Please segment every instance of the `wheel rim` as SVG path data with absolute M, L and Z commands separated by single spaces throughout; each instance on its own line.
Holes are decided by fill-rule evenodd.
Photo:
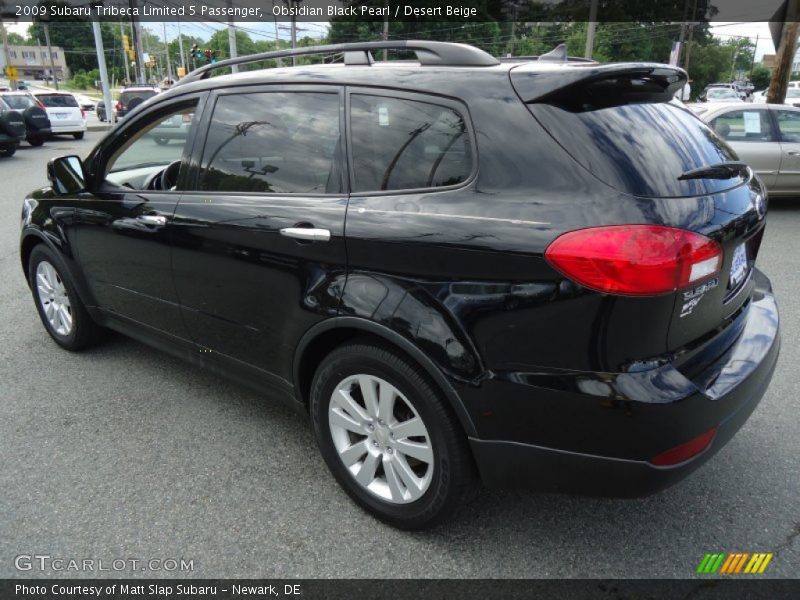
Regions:
M 41 261 L 37 267 L 36 274 L 36 281 L 39 303 L 48 322 L 53 331 L 62 336 L 69 335 L 72 330 L 73 321 L 70 301 L 64 283 L 55 267 L 47 261 Z
M 383 500 L 394 504 L 405 504 L 419 499 L 429 487 L 434 469 L 434 455 L 428 430 L 413 404 L 394 386 L 381 378 L 363 373 L 345 378 L 334 389 L 328 411 L 330 433 L 339 458 L 360 487 Z

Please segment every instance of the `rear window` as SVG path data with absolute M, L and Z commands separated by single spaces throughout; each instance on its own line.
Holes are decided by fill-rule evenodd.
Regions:
M 678 180 L 679 176 L 685 172 L 725 161 L 738 160 L 733 150 L 707 126 L 689 111 L 673 103 L 631 104 L 582 112 L 572 112 L 546 104 L 529 104 L 530 109 L 547 131 L 582 165 L 602 181 L 615 188 L 634 195 L 649 197 L 693 196 L 719 192 L 737 186 L 743 181 L 739 178 L 723 179 L 700 179 Z
M 36 106 L 36 102 L 31 98 L 27 96 L 21 95 L 8 95 L 3 97 L 8 106 L 16 110 L 24 110 L 32 106 Z
M 120 100 L 124 103 L 128 103 L 131 99 L 137 98 L 148 99 L 156 95 L 156 90 L 143 90 L 141 91 L 124 91 L 121 93 Z
M 75 98 L 70 95 L 58 95 L 54 94 L 50 95 L 45 94 L 37 96 L 40 101 L 47 107 L 51 108 L 64 107 L 70 107 L 77 108 L 78 104 Z

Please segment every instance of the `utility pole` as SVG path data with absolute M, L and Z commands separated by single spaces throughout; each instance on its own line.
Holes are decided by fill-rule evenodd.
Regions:
M 679 39 L 678 54 L 676 66 L 681 67 L 681 55 L 683 48 L 685 39 L 686 31 L 686 25 L 688 16 L 689 4 L 689 0 L 685 0 L 684 9 L 683 20 L 681 24 L 681 27 Z
M 133 43 L 136 55 L 136 61 L 137 77 L 140 83 L 146 83 L 145 70 L 142 47 L 142 32 L 140 23 L 138 17 L 132 16 L 132 29 Z M 133 16 L 138 11 L 138 0 L 129 0 L 129 5 Z
M 114 116 L 111 95 L 105 58 L 100 26 L 99 22 L 96 18 L 92 20 L 92 25 L 100 74 L 103 97 L 106 112 L 109 122 L 113 122 Z
M 127 48 L 123 48 L 123 64 L 124 62 L 126 81 L 130 82 L 129 57 L 127 53 Z M 125 40 L 124 39 L 124 35 L 125 37 L 123 22 L 120 22 L 120 31 L 121 39 Z
M 692 13 L 691 17 L 692 19 L 689 30 L 689 36 L 687 45 L 686 49 L 685 58 L 684 70 L 688 72 L 690 63 L 694 28 L 696 24 L 697 6 L 698 0 L 694 0 L 693 5 Z
M 56 90 L 60 89 L 59 88 L 58 83 L 58 77 L 55 68 L 52 52 L 51 44 L 50 40 L 49 23 L 46 19 L 43 22 L 43 26 L 47 48 L 49 62 L 50 64 L 50 70 L 53 77 L 54 85 Z
M 169 45 L 167 37 L 166 28 L 166 23 L 162 21 L 164 43 L 165 49 L 165 59 L 166 63 L 167 79 L 173 81 L 171 66 L 169 55 Z
M 588 59 L 592 59 L 593 52 L 594 40 L 597 22 L 598 0 L 592 0 L 590 8 L 589 20 L 588 24 L 585 51 L 584 57 Z
M 182 36 L 180 24 L 180 20 L 178 18 L 177 22 L 178 34 L 179 48 L 180 52 L 181 66 L 185 75 L 187 72 L 187 64 L 185 59 L 184 48 L 182 40 Z
M 751 61 L 750 78 L 752 78 L 752 74 L 753 74 L 756 56 L 757 49 L 759 40 L 759 36 L 757 33 L 755 44 Z
M 798 31 L 800 31 L 800 24 L 798 11 L 800 0 L 788 0 L 782 27 L 780 41 L 777 52 L 777 65 L 773 72 L 767 95 L 767 103 L 774 104 L 783 104 L 791 74 L 792 63 L 797 43 Z
M 5 61 L 6 68 L 11 66 L 9 51 L 8 45 L 7 32 L 4 25 L 2 20 L 0 18 L 0 35 L 2 38 L 2 42 Z M 12 88 L 16 88 L 16 80 L 10 80 Z
M 275 51 L 280 50 L 280 43 L 279 30 L 277 21 L 277 17 L 273 11 L 273 17 L 275 37 Z M 277 58 L 276 63 L 278 67 L 283 67 L 283 62 L 281 58 Z M 273 8 L 274 9 L 275 4 L 275 0 L 272 0 Z
M 238 55 L 237 50 L 236 33 L 232 15 L 228 22 L 229 55 L 229 58 L 236 58 Z M 232 73 L 238 73 L 238 66 L 234 64 L 231 68 Z M 232 14 L 232 0 L 227 0 L 227 4 Z
M 385 0 L 384 5 L 387 13 L 384 17 L 383 24 L 383 32 L 382 37 L 383 41 L 388 41 L 389 27 L 389 0 Z M 383 49 L 383 61 L 388 61 L 388 49 Z

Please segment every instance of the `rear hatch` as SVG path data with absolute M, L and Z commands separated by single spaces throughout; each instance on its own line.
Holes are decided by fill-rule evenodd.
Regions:
M 82 125 L 84 121 L 84 114 L 75 97 L 70 94 L 37 94 L 37 98 L 44 106 L 53 127 L 76 126 Z
M 630 202 L 645 206 L 638 214 L 647 223 L 694 231 L 716 241 L 722 249 L 721 269 L 673 293 L 672 314 L 662 316 L 670 321 L 667 350 L 695 348 L 724 336 L 732 344 L 753 287 L 751 273 L 761 242 L 766 204 L 765 192 L 748 167 L 740 164 L 733 150 L 685 107 L 673 100 L 674 93 L 684 85 L 687 76 L 682 70 L 664 65 L 565 65 L 554 68 L 523 66 L 510 70 L 511 83 L 543 129 L 576 160 L 576 168 L 583 168 L 602 184 L 619 192 L 619 202 Z

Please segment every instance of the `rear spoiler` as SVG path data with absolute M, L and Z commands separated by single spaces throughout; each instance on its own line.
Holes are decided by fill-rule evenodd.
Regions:
M 511 68 L 510 73 L 511 83 L 524 102 L 550 104 L 575 112 L 642 102 L 669 102 L 688 80 L 687 72 L 677 67 L 655 63 L 593 64 L 568 63 L 552 69 L 543 69 L 534 63 Z

